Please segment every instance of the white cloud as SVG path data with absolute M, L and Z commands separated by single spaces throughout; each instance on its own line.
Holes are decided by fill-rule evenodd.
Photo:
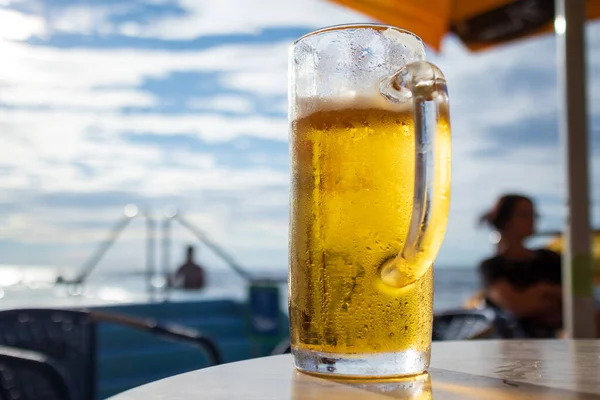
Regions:
M 117 207 L 105 207 L 96 209 L 93 213 L 75 208 L 63 209 L 58 208 L 49 213 L 47 208 L 37 206 L 30 209 L 26 212 L 10 215 L 0 227 L 0 238 L 15 240 L 22 243 L 39 244 L 49 244 L 48 237 L 58 237 L 62 239 L 50 243 L 65 244 L 75 244 L 99 242 L 105 238 L 109 228 L 113 224 L 123 215 Z M 71 222 L 82 221 L 92 226 L 99 224 L 101 228 L 86 228 L 84 224 L 78 225 Z M 69 234 L 69 230 L 77 230 L 77 234 Z
M 288 181 L 288 173 L 265 168 L 247 168 L 243 170 L 226 168 L 205 170 L 186 170 L 182 168 L 171 169 L 163 167 L 141 183 L 139 193 L 151 195 L 162 195 L 167 194 L 177 196 L 185 196 L 188 191 L 221 190 L 237 192 L 241 197 L 246 190 L 272 185 L 286 186 Z
M 127 5 L 114 4 L 109 7 L 105 5 L 96 5 L 91 2 L 87 2 L 87 4 L 73 4 L 66 7 L 61 7 L 54 9 L 48 6 L 45 15 L 47 22 L 49 31 L 53 33 L 59 32 L 64 33 L 109 33 L 113 30 L 108 24 L 108 19 L 111 15 L 115 15 L 127 8 Z
M 13 40 L 23 40 L 35 35 L 43 34 L 45 31 L 45 24 L 44 19 L 38 16 L 25 14 L 15 11 L 7 9 L 0 9 L 0 40 L 4 39 Z
M 220 96 L 215 96 L 209 99 L 204 98 L 192 99 L 188 102 L 187 106 L 190 108 L 195 109 L 219 111 L 243 113 L 248 113 L 254 110 L 253 103 L 247 98 L 239 96 L 229 95 L 222 95 Z
M 141 197 L 156 208 L 172 201 L 188 209 L 190 217 L 247 264 L 285 265 L 287 216 L 267 214 L 287 204 L 287 171 L 264 154 L 244 154 L 249 149 L 236 149 L 255 162 L 250 166 L 225 166 L 216 154 L 131 143 L 121 138 L 122 131 L 167 137 L 177 132 L 192 135 L 208 143 L 225 142 L 242 136 L 286 141 L 288 123 L 282 118 L 268 118 L 254 112 L 253 94 L 258 99 L 285 97 L 287 90 L 287 61 L 288 41 L 247 45 L 225 45 L 202 50 L 181 51 L 128 49 L 66 49 L 32 46 L 0 39 L 0 102 L 23 107 L 47 106 L 50 110 L 0 109 L 0 167 L 9 166 L 10 174 L 0 176 L 0 195 L 3 202 L 14 206 L 46 194 L 98 195 L 114 191 Z M 558 142 L 543 148 L 521 147 L 501 139 L 490 141 L 491 128 L 517 126 L 526 119 L 551 117 L 557 110 L 556 84 L 536 86 L 507 95 L 505 89 L 511 72 L 524 67 L 545 73 L 554 71 L 556 59 L 552 39 L 542 38 L 480 54 L 471 54 L 450 38 L 442 54 L 431 58 L 442 67 L 450 84 L 453 114 L 454 158 L 453 200 L 448 234 L 439 260 L 440 264 L 472 265 L 490 249 L 485 233 L 474 228 L 476 216 L 504 191 L 520 190 L 544 198 L 560 198 L 562 179 Z M 188 39 L 207 34 L 253 33 L 266 28 L 287 27 L 313 27 L 366 19 L 322 1 L 188 1 L 181 3 L 189 11 L 186 15 L 165 17 L 147 26 L 110 24 L 109 13 L 124 12 L 120 7 L 68 7 L 46 17 L 23 16 L 25 23 L 6 37 L 18 39 L 58 32 L 104 33 L 119 32 L 134 36 L 168 39 Z M 109 204 L 90 205 L 83 202 L 73 206 L 34 205 L 1 217 L 0 237 L 23 243 L 54 244 L 65 251 L 55 259 L 68 263 L 88 255 L 96 241 L 101 240 L 119 211 Z M 243 95 L 217 93 L 215 97 L 193 96 L 186 100 L 191 110 L 184 114 L 128 114 L 119 111 L 125 107 L 151 107 L 162 104 L 160 96 L 138 89 L 148 79 L 161 80 L 176 72 L 215 72 L 221 73 L 219 84 L 225 88 L 243 91 Z M 600 111 L 599 82 L 597 74 L 590 74 L 591 110 L 597 115 Z M 504 157 L 481 157 L 480 151 L 495 143 L 508 152 Z M 562 214 L 562 208 L 541 202 L 542 214 L 554 220 Z M 123 246 L 114 257 L 132 262 L 130 247 Z M 589 29 L 590 46 L 598 46 L 598 24 Z M 590 53 L 590 71 L 600 69 L 600 57 Z M 144 228 L 138 227 L 127 240 L 142 240 Z M 30 254 L 22 260 L 47 260 L 47 256 Z M 267 107 L 285 113 L 285 101 Z M 227 118 L 222 111 L 244 113 L 244 117 Z M 91 226 L 73 228 L 72 221 L 85 221 Z M 598 183 L 593 198 L 600 198 Z M 594 166 L 600 165 L 600 158 L 596 153 Z M 190 239 L 179 232 L 178 240 Z M 223 199 L 211 198 L 218 193 Z
M 241 90 L 246 90 L 263 95 L 267 94 L 272 95 L 285 95 L 287 92 L 287 66 L 282 56 L 284 52 L 280 52 L 277 58 L 278 63 L 274 61 L 270 71 L 252 70 L 243 70 L 239 72 L 232 73 L 230 77 L 225 82 L 230 88 Z
M 285 120 L 282 129 L 271 127 L 272 121 L 266 119 L 262 122 L 253 117 L 228 125 L 226 120 L 219 124 L 202 117 L 183 119 L 159 116 L 130 118 L 126 116 L 114 115 L 95 116 L 62 112 L 34 113 L 36 112 L 11 112 L 4 122 L 0 114 L 0 123 L 4 137 L 4 145 L 1 151 L 3 164 L 9 165 L 15 169 L 8 181 L 3 181 L 2 186 L 8 188 L 30 188 L 34 185 L 39 191 L 98 192 L 114 189 L 125 190 L 134 189 L 139 195 L 185 195 L 185 190 L 221 189 L 244 190 L 248 187 L 275 184 L 287 184 L 287 174 L 266 169 L 229 170 L 217 167 L 213 156 L 209 154 L 190 153 L 183 150 L 168 154 L 179 162 L 175 168 L 163 165 L 165 153 L 158 148 L 135 145 L 123 141 L 117 133 L 128 130 L 144 132 L 150 131 L 167 135 L 175 131 L 192 132 L 199 126 L 211 132 L 204 139 L 222 141 L 234 137 L 236 131 L 251 126 L 259 131 L 258 136 L 285 139 Z M 90 177 L 80 171 L 79 165 L 83 164 L 92 169 L 96 176 Z M 101 140 L 91 140 L 83 134 L 95 128 Z
M 187 39 L 209 34 L 226 34 L 231 32 L 254 33 L 262 29 L 269 28 L 291 26 L 304 26 L 318 28 L 324 26 L 352 22 L 364 22 L 369 20 L 367 17 L 329 2 L 312 0 L 263 0 L 259 2 L 230 0 L 215 2 L 207 0 L 184 0 L 180 2 L 189 13 L 187 16 L 167 18 L 149 27 L 146 31 L 146 35 L 167 38 Z M 178 29 L 172 29 L 175 24 Z
M 45 107 L 63 109 L 75 108 L 86 110 L 119 110 L 124 107 L 149 107 L 157 105 L 153 95 L 133 90 L 110 89 L 96 90 L 50 86 L 26 85 L 15 85 L 0 89 L 0 102 L 15 107 Z
M 4 127 L 5 135 L 27 132 L 25 135 L 32 138 L 44 152 L 49 152 L 59 158 L 81 150 L 87 140 L 84 136 L 86 132 L 95 131 L 109 138 L 123 132 L 146 132 L 161 135 L 170 135 L 174 133 L 190 133 L 208 142 L 218 142 L 227 141 L 240 136 L 249 136 L 283 141 L 287 140 L 287 121 L 283 118 L 271 118 L 255 115 L 231 118 L 218 114 L 125 114 L 113 112 L 69 111 L 41 111 L 19 110 L 0 113 L 0 126 Z M 61 148 L 55 146 L 57 138 L 61 140 Z M 88 144 L 94 147 L 94 142 Z
M 129 22 L 118 24 L 109 21 L 110 15 L 121 14 L 132 7 L 126 4 L 106 6 L 89 3 L 86 7 L 74 6 L 61 8 L 59 13 L 49 15 L 49 24 L 54 30 L 88 34 L 94 32 L 107 33 L 120 33 L 128 35 L 166 39 L 191 39 L 206 35 L 241 33 L 251 34 L 267 28 L 296 27 L 300 26 L 317 28 L 323 26 L 346 23 L 350 21 L 362 22 L 369 21 L 367 17 L 329 2 L 314 0 L 272 0 L 250 1 L 222 0 L 218 2 L 206 0 L 182 0 L 177 3 L 187 12 L 183 15 L 166 16 L 143 26 L 137 23 Z
M 31 46 L 22 43 L 0 42 L 0 48 L 6 58 L 0 66 L 0 83 L 15 85 L 26 84 L 57 86 L 68 88 L 88 88 L 108 86 L 136 86 L 142 84 L 145 78 L 155 78 L 166 77 L 169 73 L 179 71 L 204 71 L 237 72 L 250 71 L 259 72 L 264 71 L 266 59 L 271 68 L 286 69 L 288 42 L 274 43 L 262 45 L 230 45 L 217 47 L 202 51 L 184 51 L 175 53 L 164 50 L 114 49 L 62 49 Z

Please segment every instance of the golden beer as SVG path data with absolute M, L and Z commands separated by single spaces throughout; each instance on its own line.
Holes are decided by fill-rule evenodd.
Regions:
M 392 286 L 381 281 L 382 266 L 402 253 L 410 226 L 414 197 L 415 175 L 415 137 L 413 113 L 409 107 L 390 107 L 374 108 L 366 102 L 355 101 L 344 104 L 343 108 L 315 110 L 292 121 L 291 141 L 292 183 L 289 311 L 291 327 L 291 344 L 294 349 L 338 354 L 393 353 L 411 350 L 428 354 L 432 333 L 433 267 L 417 257 L 401 267 L 411 279 L 400 285 Z M 448 204 L 444 204 L 445 212 L 442 218 L 447 218 Z M 444 134 L 449 141 L 449 128 Z
M 290 90 L 291 203 L 289 248 L 289 308 L 291 349 L 295 367 L 301 371 L 335 377 L 372 378 L 410 376 L 426 371 L 430 361 L 433 303 L 433 263 L 444 237 L 448 213 L 450 182 L 450 133 L 446 81 L 440 69 L 427 61 L 423 42 L 412 33 L 384 25 L 366 24 L 331 27 L 313 32 L 297 40 L 290 48 L 289 76 Z

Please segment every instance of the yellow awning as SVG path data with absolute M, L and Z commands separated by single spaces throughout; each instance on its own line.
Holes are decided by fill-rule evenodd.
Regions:
M 554 28 L 555 5 L 553 0 L 330 0 L 336 3 L 353 9 L 384 23 L 408 30 L 418 35 L 432 48 L 439 52 L 442 38 L 450 32 L 455 33 L 471 50 L 476 51 L 526 37 L 552 32 Z M 600 0 L 587 0 L 587 19 L 600 18 Z

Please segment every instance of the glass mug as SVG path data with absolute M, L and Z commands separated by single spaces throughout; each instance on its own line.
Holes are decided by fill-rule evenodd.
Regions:
M 423 41 L 410 32 L 384 25 L 368 24 L 330 27 L 309 34 L 297 40 L 291 47 L 289 74 L 291 179 L 289 307 L 291 349 L 296 367 L 301 371 L 335 376 L 378 377 L 412 375 L 426 370 L 429 365 L 433 315 L 433 262 L 444 238 L 449 206 L 451 161 L 449 113 L 445 78 L 437 67 L 425 61 Z
M 379 379 L 366 378 L 362 379 L 332 379 L 331 384 L 325 385 L 317 378 L 296 371 L 292 378 L 291 400 L 321 400 L 325 399 L 332 400 L 340 399 L 347 400 L 383 399 L 410 400 L 433 400 L 431 379 L 428 373 L 420 374 L 414 376 Z

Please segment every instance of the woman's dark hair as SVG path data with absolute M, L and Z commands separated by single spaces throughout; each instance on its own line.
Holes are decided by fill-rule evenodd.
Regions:
M 481 216 L 479 220 L 480 225 L 484 223 L 497 230 L 500 231 L 504 228 L 513 215 L 517 204 L 523 200 L 527 201 L 533 204 L 533 200 L 529 197 L 518 194 L 507 194 L 500 197 L 492 209 Z

